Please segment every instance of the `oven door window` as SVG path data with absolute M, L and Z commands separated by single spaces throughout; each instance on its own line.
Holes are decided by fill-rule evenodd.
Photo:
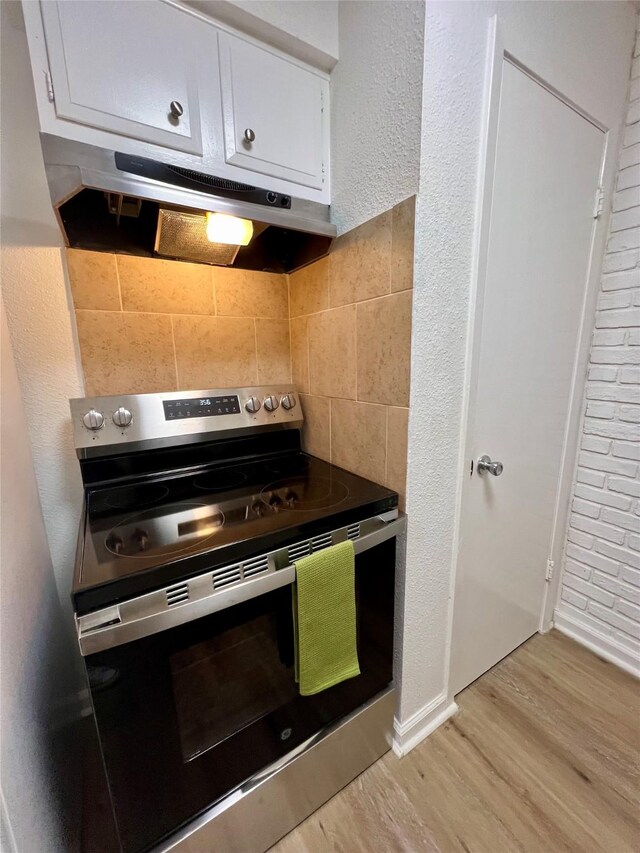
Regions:
M 291 587 L 285 587 L 176 628 L 85 658 L 91 681 L 91 672 L 111 672 L 110 679 L 94 679 L 91 689 L 94 710 L 121 843 L 125 853 L 142 853 L 306 740 L 354 710 L 385 688 L 392 680 L 395 544 L 391 539 L 356 556 L 356 602 L 358 654 L 362 674 L 313 696 L 301 697 L 295 681 Z
M 189 761 L 295 699 L 297 694 L 296 686 L 291 677 L 289 643 L 283 643 L 276 614 L 270 613 L 260 615 L 244 624 L 233 627 L 214 637 L 178 651 L 169 657 L 179 736 L 183 760 Z

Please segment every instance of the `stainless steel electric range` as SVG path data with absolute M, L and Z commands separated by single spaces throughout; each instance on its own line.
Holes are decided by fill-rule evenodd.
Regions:
M 396 493 L 302 452 L 300 438 L 303 416 L 295 388 L 280 386 L 81 399 L 70 401 L 75 440 L 85 491 L 72 593 L 80 648 L 84 657 L 100 749 L 120 848 L 125 852 L 179 850 L 264 851 L 387 750 L 391 742 L 394 705 L 392 665 L 396 537 L 404 525 Z M 347 539 L 353 540 L 356 557 L 357 637 L 361 674 L 314 696 L 302 697 L 295 686 L 291 586 L 295 581 L 295 559 Z

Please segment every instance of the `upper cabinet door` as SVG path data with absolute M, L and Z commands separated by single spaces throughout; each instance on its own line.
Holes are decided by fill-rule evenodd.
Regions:
M 323 189 L 328 163 L 328 104 L 329 85 L 326 77 L 291 60 L 221 31 L 219 35 L 220 63 L 226 162 L 267 175 L 317 189 Z
M 193 154 L 202 154 L 200 113 L 197 86 L 197 74 L 191 49 L 194 21 L 190 16 L 166 4 L 132 0 L 126 2 L 71 0 L 46 0 L 41 6 L 54 92 L 56 113 L 58 117 Z M 211 48 L 215 51 L 216 41 L 213 36 Z

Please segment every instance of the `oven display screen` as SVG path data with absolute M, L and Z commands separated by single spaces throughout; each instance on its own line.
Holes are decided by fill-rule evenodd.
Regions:
M 165 420 L 172 420 L 214 416 L 240 413 L 239 398 L 235 395 L 220 397 L 208 397 L 178 400 L 171 400 L 163 401 Z

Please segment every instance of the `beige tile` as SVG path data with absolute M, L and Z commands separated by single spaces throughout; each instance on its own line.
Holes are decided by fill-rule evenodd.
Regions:
M 172 316 L 179 387 L 197 389 L 252 385 L 257 383 L 256 349 L 254 322 L 241 318 L 198 317 Z
M 289 321 L 276 319 L 255 319 L 256 333 L 258 377 L 258 384 L 291 383 L 291 358 L 289 328 Z
M 414 235 L 415 223 L 415 195 L 394 206 L 392 214 L 392 250 L 391 273 L 391 291 L 395 292 L 412 288 L 413 282 Z
M 104 310 L 121 311 L 120 296 L 115 255 L 109 253 L 72 249 L 66 249 L 67 265 L 74 306 L 77 309 Z
M 291 318 L 307 314 L 316 313 L 329 307 L 329 258 L 323 258 L 298 271 L 289 277 L 290 295 L 290 306 Z
M 330 303 L 332 307 L 356 302 L 389 293 L 390 288 L 391 238 L 392 211 L 388 211 L 339 237 L 330 256 Z
M 76 312 L 78 335 L 87 395 L 132 394 L 176 390 L 176 375 L 171 332 L 171 319 L 167 316 L 140 314 L 135 315 L 117 312 L 80 310 Z
M 199 314 L 210 315 L 214 313 L 212 274 L 211 266 L 206 265 L 151 258 L 117 255 L 117 262 L 124 311 L 138 311 L 175 314 Z
M 239 317 L 289 318 L 287 277 L 283 275 L 243 270 L 218 268 L 214 268 L 213 277 L 215 288 L 216 310 L 219 315 Z
M 400 496 L 400 508 L 404 510 L 405 506 L 407 462 L 408 434 L 408 424 L 409 410 L 404 408 L 387 407 L 387 464 L 385 485 L 397 492 Z
M 383 485 L 385 478 L 386 440 L 386 408 L 382 406 L 345 400 L 332 399 L 331 404 L 331 459 L 332 463 Z
M 408 406 L 410 370 L 412 291 L 406 291 L 357 305 L 358 399 L 366 401 L 398 406 Z
M 293 318 L 290 322 L 291 346 L 292 376 L 292 381 L 300 392 L 308 393 L 310 389 L 309 384 L 309 357 L 308 334 L 308 318 L 304 315 L 303 317 Z
M 310 390 L 313 395 L 342 397 L 356 399 L 356 361 L 355 330 L 356 306 L 352 305 L 326 311 L 308 317 Z
M 329 398 L 300 395 L 300 399 L 304 418 L 304 425 L 302 431 L 302 438 L 304 451 L 330 462 L 330 410 L 331 402 Z

